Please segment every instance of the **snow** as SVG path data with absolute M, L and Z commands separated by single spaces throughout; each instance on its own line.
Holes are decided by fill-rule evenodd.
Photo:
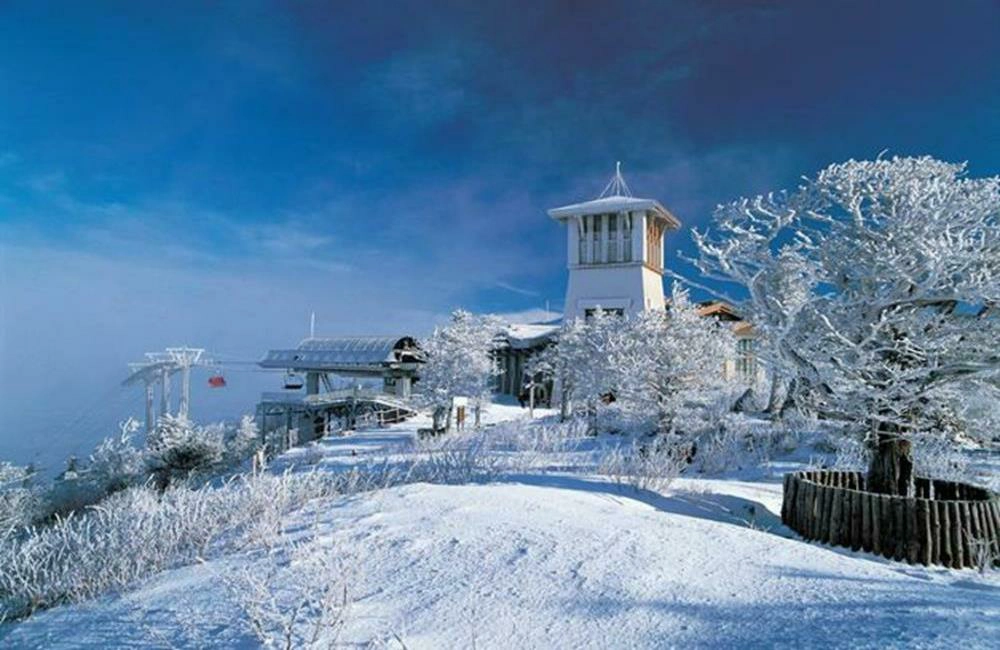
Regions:
M 562 220 L 577 216 L 597 214 L 647 210 L 652 211 L 666 219 L 675 227 L 679 226 L 678 220 L 656 200 L 625 196 L 615 195 L 551 209 L 547 212 L 553 219 Z
M 794 647 L 993 647 L 1000 630 L 1000 580 L 968 571 L 922 568 L 802 541 L 780 524 L 781 480 L 746 471 L 731 478 L 681 478 L 667 494 L 636 492 L 583 473 L 543 473 L 514 476 L 486 484 L 456 485 L 409 484 L 372 493 L 316 501 L 285 519 L 284 545 L 303 542 L 310 553 L 340 553 L 350 570 L 352 603 L 339 641 L 345 645 L 380 640 L 388 647 L 431 648 Z M 262 561 L 260 551 L 243 551 L 160 574 L 132 592 L 94 602 L 44 611 L 0 634 L 0 645 L 29 648 L 172 646 L 257 647 L 222 576 Z M 403 452 L 425 417 L 401 425 L 323 440 L 313 451 L 295 449 L 283 462 L 292 463 L 317 449 L 330 469 L 367 458 Z M 517 406 L 492 405 L 483 416 L 488 423 L 526 416 Z
M 551 339 L 561 329 L 561 324 L 543 324 L 539 323 L 533 324 L 518 324 L 516 323 L 506 326 L 504 334 L 508 343 L 512 348 L 521 349 L 534 347 Z

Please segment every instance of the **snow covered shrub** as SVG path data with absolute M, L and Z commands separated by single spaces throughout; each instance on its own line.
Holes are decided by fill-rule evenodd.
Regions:
M 779 436 L 775 431 L 771 422 L 752 418 L 739 413 L 726 413 L 696 436 L 697 452 L 695 456 L 701 471 L 709 473 L 718 473 L 763 465 L 769 460 Z
M 166 568 L 190 562 L 226 545 L 251 546 L 266 542 L 280 532 L 280 515 L 303 505 L 308 500 L 364 486 L 357 478 L 320 472 L 236 476 L 217 488 L 207 484 L 194 490 L 180 483 L 161 492 L 148 485 L 124 489 L 97 505 L 65 517 L 57 517 L 51 525 L 30 527 L 21 534 L 0 539 L 0 616 L 24 617 L 39 609 L 93 598 L 114 589 L 121 589 Z
M 145 469 L 145 459 L 143 453 L 133 444 L 135 434 L 141 427 L 136 420 L 130 418 L 120 424 L 120 432 L 118 436 L 105 438 L 90 455 L 86 470 L 87 479 L 92 482 L 105 494 L 124 489 L 141 478 Z
M 504 472 L 510 466 L 510 460 L 502 455 L 494 446 L 494 438 L 477 433 L 455 434 L 418 442 L 419 468 L 427 481 L 438 483 L 467 483 L 477 481 L 489 480 Z
M 0 541 L 14 532 L 17 528 L 31 524 L 38 515 L 41 502 L 38 491 L 32 484 L 33 472 L 28 468 L 17 466 L 5 461 L 0 461 Z
M 967 482 L 974 479 L 970 466 L 969 455 L 953 445 L 937 436 L 929 435 L 916 435 L 912 437 L 914 465 L 916 474 L 922 477 L 959 482 Z
M 863 471 L 867 468 L 870 461 L 870 451 L 863 442 L 853 437 L 839 435 L 831 439 L 834 450 L 833 468 L 848 471 Z
M 652 434 L 657 432 L 659 428 L 659 421 L 655 413 L 643 413 L 631 408 L 622 408 L 620 403 L 616 402 L 600 410 L 597 416 L 597 428 L 598 432 L 614 435 L 623 435 L 635 433 L 644 434 Z
M 294 648 L 334 647 L 343 628 L 350 603 L 350 589 L 357 581 L 342 549 L 323 547 L 315 543 L 299 542 L 278 553 L 270 553 L 248 568 L 242 568 L 227 576 L 226 581 L 230 593 L 244 614 L 246 624 L 263 647 L 290 650 Z
M 222 459 L 224 448 L 222 431 L 218 428 L 210 427 L 197 427 L 185 418 L 168 415 L 163 415 L 146 443 L 149 449 L 149 464 L 159 486 L 164 487 L 176 478 L 186 478 L 199 470 L 204 470 L 217 463 Z
M 605 452 L 597 473 L 609 477 L 618 487 L 631 486 L 635 491 L 664 492 L 687 466 L 691 448 L 679 440 L 674 441 L 662 436 L 655 436 L 643 441 L 634 441 L 630 443 L 618 445 Z
M 239 425 L 226 442 L 225 455 L 228 463 L 237 464 L 251 457 L 262 444 L 260 429 L 252 415 L 243 415 Z

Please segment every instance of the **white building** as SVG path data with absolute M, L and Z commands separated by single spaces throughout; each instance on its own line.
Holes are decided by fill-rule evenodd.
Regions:
M 598 307 L 604 310 L 629 315 L 646 310 L 663 310 L 665 306 L 663 285 L 664 239 L 666 232 L 680 228 L 680 221 L 656 200 L 633 197 L 618 168 L 602 194 L 596 199 L 549 210 L 547 214 L 567 227 L 567 265 L 569 273 L 564 312 L 564 320 L 581 319 Z
M 568 279 L 563 322 L 585 317 L 596 308 L 629 316 L 645 310 L 663 310 L 667 308 L 663 287 L 664 255 L 664 238 L 668 231 L 677 230 L 682 223 L 657 200 L 633 197 L 618 168 L 614 176 L 597 199 L 548 210 L 548 215 L 566 226 Z M 554 341 L 562 322 L 510 325 L 496 352 L 498 366 L 502 373 L 497 380 L 497 392 L 515 396 L 523 393 L 527 379 L 524 369 L 533 355 Z M 720 359 L 720 369 L 727 377 L 749 382 L 761 375 L 753 350 L 754 330 L 727 305 L 714 301 L 701 304 L 700 312 L 705 316 L 729 322 L 738 341 L 732 359 Z

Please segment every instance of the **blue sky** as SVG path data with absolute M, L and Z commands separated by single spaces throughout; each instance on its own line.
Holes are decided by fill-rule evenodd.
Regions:
M 44 447 L 87 449 L 96 430 L 138 406 L 139 396 L 115 394 L 122 406 L 108 406 L 126 361 L 163 346 L 189 342 L 235 358 L 256 358 L 266 347 L 292 343 L 304 334 L 313 309 L 322 333 L 426 332 L 456 305 L 479 311 L 513 312 L 561 305 L 565 284 L 565 235 L 543 210 L 597 195 L 619 159 L 634 192 L 661 200 L 687 225 L 704 226 L 717 202 L 789 185 L 831 162 L 891 152 L 969 161 L 974 176 L 1000 173 L 1000 6 L 995 2 L 717 2 L 367 3 L 4 2 L 0 11 L 0 457 L 35 458 Z M 229 415 L 249 408 L 264 378 L 249 373 L 228 392 L 195 396 L 204 416 Z M 686 231 L 668 241 L 668 254 L 691 247 Z

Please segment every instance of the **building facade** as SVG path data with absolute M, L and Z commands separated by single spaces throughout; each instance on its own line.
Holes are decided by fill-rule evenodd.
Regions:
M 663 286 L 664 240 L 666 233 L 680 227 L 680 221 L 656 200 L 633 197 L 618 169 L 608 186 L 597 199 L 550 209 L 548 215 L 566 227 L 568 280 L 564 311 L 564 319 L 584 318 L 598 308 L 627 316 L 646 310 L 663 310 L 665 306 Z
M 563 322 L 586 317 L 598 308 L 627 317 L 643 311 L 667 309 L 663 285 L 665 236 L 681 226 L 681 222 L 657 200 L 633 197 L 619 169 L 598 198 L 548 210 L 549 216 L 566 227 L 568 277 Z M 526 325 L 510 325 L 498 345 L 495 353 L 500 374 L 496 383 L 497 393 L 516 397 L 523 396 L 526 384 L 532 380 L 524 372 L 532 355 L 554 343 L 562 322 Z M 737 347 L 730 358 L 720 360 L 720 371 L 729 379 L 750 383 L 760 380 L 761 371 L 754 354 L 755 333 L 752 327 L 738 316 L 728 304 L 712 301 L 700 305 L 700 314 L 727 322 L 737 338 Z

